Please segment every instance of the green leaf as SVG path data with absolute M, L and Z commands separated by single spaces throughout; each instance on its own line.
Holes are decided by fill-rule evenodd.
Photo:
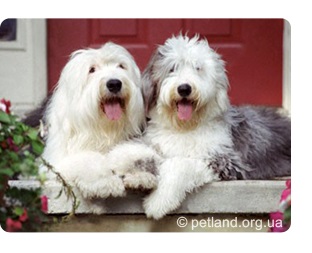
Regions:
M 24 141 L 24 140 L 23 136 L 19 135 L 14 135 L 13 138 L 14 143 L 18 146 L 22 144 Z
M 11 120 L 8 114 L 2 111 L 0 111 L 0 122 L 5 123 L 10 123 L 11 121 Z
M 7 153 L 9 157 L 12 161 L 19 161 L 20 160 L 18 154 L 12 151 L 8 151 Z
M 285 222 L 290 222 L 291 220 L 291 207 L 289 207 L 285 210 L 284 214 L 284 218 Z
M 43 151 L 44 146 L 43 145 L 43 144 L 38 141 L 32 141 L 31 144 L 33 151 L 36 155 L 41 155 Z
M 14 214 L 18 216 L 20 216 L 24 213 L 24 209 L 21 207 L 15 207 L 13 211 Z
M 38 136 L 38 131 L 35 129 L 30 129 L 27 135 L 31 140 L 37 140 Z
M 14 175 L 14 171 L 10 169 L 6 168 L 7 169 L 0 169 L 0 174 L 2 174 L 6 175 L 10 177 Z

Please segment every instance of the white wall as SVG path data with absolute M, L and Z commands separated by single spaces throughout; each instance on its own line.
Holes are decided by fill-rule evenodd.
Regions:
M 0 99 L 5 98 L 11 100 L 14 112 L 20 114 L 33 108 L 47 95 L 47 68 L 46 23 L 45 19 L 18 19 L 17 24 L 17 41 L 0 41 Z

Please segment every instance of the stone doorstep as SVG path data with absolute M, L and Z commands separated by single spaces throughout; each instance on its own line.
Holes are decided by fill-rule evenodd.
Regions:
M 197 191 L 187 195 L 187 197 L 180 208 L 172 213 L 179 214 L 223 213 L 249 213 L 253 214 L 262 213 L 268 213 L 277 211 L 282 191 L 285 189 L 285 179 L 279 180 L 252 180 L 230 181 L 214 182 L 201 187 Z M 140 214 L 144 213 L 142 206 L 142 200 L 146 194 L 141 193 L 129 192 L 126 197 L 112 198 L 92 200 L 83 199 L 76 188 L 73 189 L 80 203 L 76 211 L 77 214 L 82 214 L 95 213 L 99 214 L 103 213 L 108 214 Z M 65 214 L 71 212 L 72 208 L 72 201 L 63 194 L 58 198 L 57 197 L 60 191 L 61 187 L 59 183 L 55 181 L 46 181 L 44 189 L 42 193 L 48 197 L 48 214 Z M 10 181 L 8 185 L 13 186 L 27 188 L 38 187 L 40 182 L 27 180 L 22 180 L 18 181 Z

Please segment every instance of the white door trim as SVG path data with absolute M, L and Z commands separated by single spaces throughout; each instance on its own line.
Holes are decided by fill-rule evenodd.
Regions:
M 40 103 L 47 96 L 47 47 L 46 24 L 46 19 L 17 19 L 17 37 L 16 41 L 0 41 L 0 99 L 5 98 L 11 100 L 14 112 L 21 114 L 32 109 Z
M 283 108 L 287 109 L 290 114 L 291 111 L 291 30 L 290 23 L 286 20 L 284 20 L 284 25 L 283 46 Z

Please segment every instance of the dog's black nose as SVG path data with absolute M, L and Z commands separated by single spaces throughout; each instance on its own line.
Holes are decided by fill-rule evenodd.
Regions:
M 188 84 L 181 84 L 177 89 L 180 96 L 185 97 L 189 96 L 190 95 L 192 91 L 192 87 Z
M 113 93 L 117 93 L 121 90 L 122 84 L 122 82 L 118 79 L 111 79 L 107 81 L 106 85 L 109 91 Z

